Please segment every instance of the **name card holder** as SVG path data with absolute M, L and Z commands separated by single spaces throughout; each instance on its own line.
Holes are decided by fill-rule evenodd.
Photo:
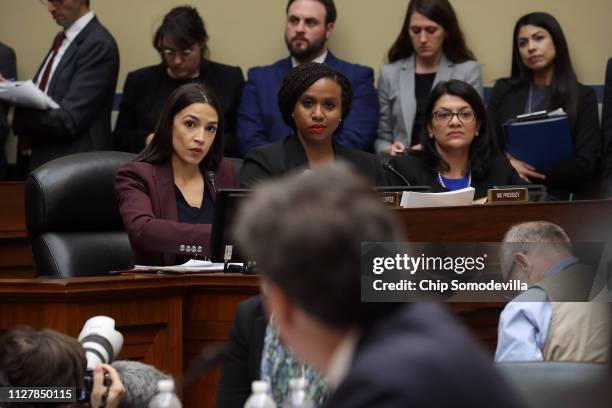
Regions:
M 490 204 L 497 204 L 504 203 L 502 204 L 513 203 L 525 203 L 529 201 L 528 190 L 527 188 L 517 188 L 499 189 L 495 188 L 488 190 L 487 203 Z
M 388 207 L 395 208 L 399 208 L 400 206 L 402 192 L 397 191 L 395 192 L 379 192 L 379 196 L 383 204 Z

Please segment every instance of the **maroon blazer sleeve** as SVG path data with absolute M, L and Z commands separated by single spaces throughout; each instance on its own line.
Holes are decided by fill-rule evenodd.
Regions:
M 170 164 L 153 165 L 141 162 L 130 162 L 121 167 L 116 174 L 115 186 L 122 218 L 133 248 L 135 264 L 156 264 L 173 265 L 181 245 L 200 246 L 208 253 L 211 228 L 211 224 L 187 224 L 178 222 L 173 178 Z M 222 162 L 217 173 L 218 187 L 234 187 L 238 185 L 237 177 L 228 162 Z M 213 192 L 208 187 L 207 192 Z

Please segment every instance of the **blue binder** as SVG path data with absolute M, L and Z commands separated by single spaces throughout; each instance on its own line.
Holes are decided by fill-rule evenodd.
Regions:
M 504 127 L 508 143 L 508 151 L 512 156 L 533 166 L 538 170 L 543 170 L 562 161 L 569 160 L 574 157 L 574 150 L 570 130 L 569 122 L 567 116 L 559 116 L 528 121 L 510 121 L 505 124 Z

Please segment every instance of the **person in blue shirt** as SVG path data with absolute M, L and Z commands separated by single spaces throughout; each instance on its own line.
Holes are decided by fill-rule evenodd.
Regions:
M 277 95 L 284 78 L 292 68 L 307 62 L 323 63 L 343 73 L 350 81 L 353 89 L 352 112 L 345 120 L 342 129 L 336 136 L 336 141 L 346 147 L 364 150 L 370 149 L 376 134 L 378 119 L 378 99 L 374 84 L 374 76 L 371 68 L 343 61 L 335 57 L 327 48 L 327 43 L 333 32 L 337 13 L 333 0 L 289 0 L 286 12 L 285 40 L 290 56 L 267 66 L 251 68 L 248 72 L 248 78 L 244 88 L 238 114 L 237 135 L 240 153 L 244 155 L 253 148 L 281 140 L 292 134 L 292 130 L 284 121 L 278 109 Z
M 500 317 L 497 349 L 495 355 L 496 362 L 517 361 L 585 361 L 604 362 L 608 360 L 609 342 L 609 314 L 607 303 L 588 302 L 592 294 L 595 275 L 594 269 L 582 263 L 573 255 L 570 240 L 560 226 L 544 221 L 534 221 L 514 225 L 505 235 L 500 253 L 500 262 L 505 280 L 521 280 L 531 287 L 506 305 Z

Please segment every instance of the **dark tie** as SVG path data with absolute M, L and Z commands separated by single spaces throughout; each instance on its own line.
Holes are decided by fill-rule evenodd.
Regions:
M 66 37 L 64 32 L 62 31 L 56 38 L 51 56 L 46 66 L 41 79 L 39 83 L 39 88 L 44 92 L 46 88 L 54 61 L 57 54 L 63 42 Z
M 63 30 L 56 38 L 53 47 L 52 53 L 47 64 L 46 65 L 43 74 L 39 83 L 39 88 L 44 92 L 46 88 L 55 58 L 63 42 L 66 37 Z M 22 155 L 26 156 L 30 156 L 31 143 L 31 137 L 26 135 L 19 135 L 18 142 L 18 150 Z

